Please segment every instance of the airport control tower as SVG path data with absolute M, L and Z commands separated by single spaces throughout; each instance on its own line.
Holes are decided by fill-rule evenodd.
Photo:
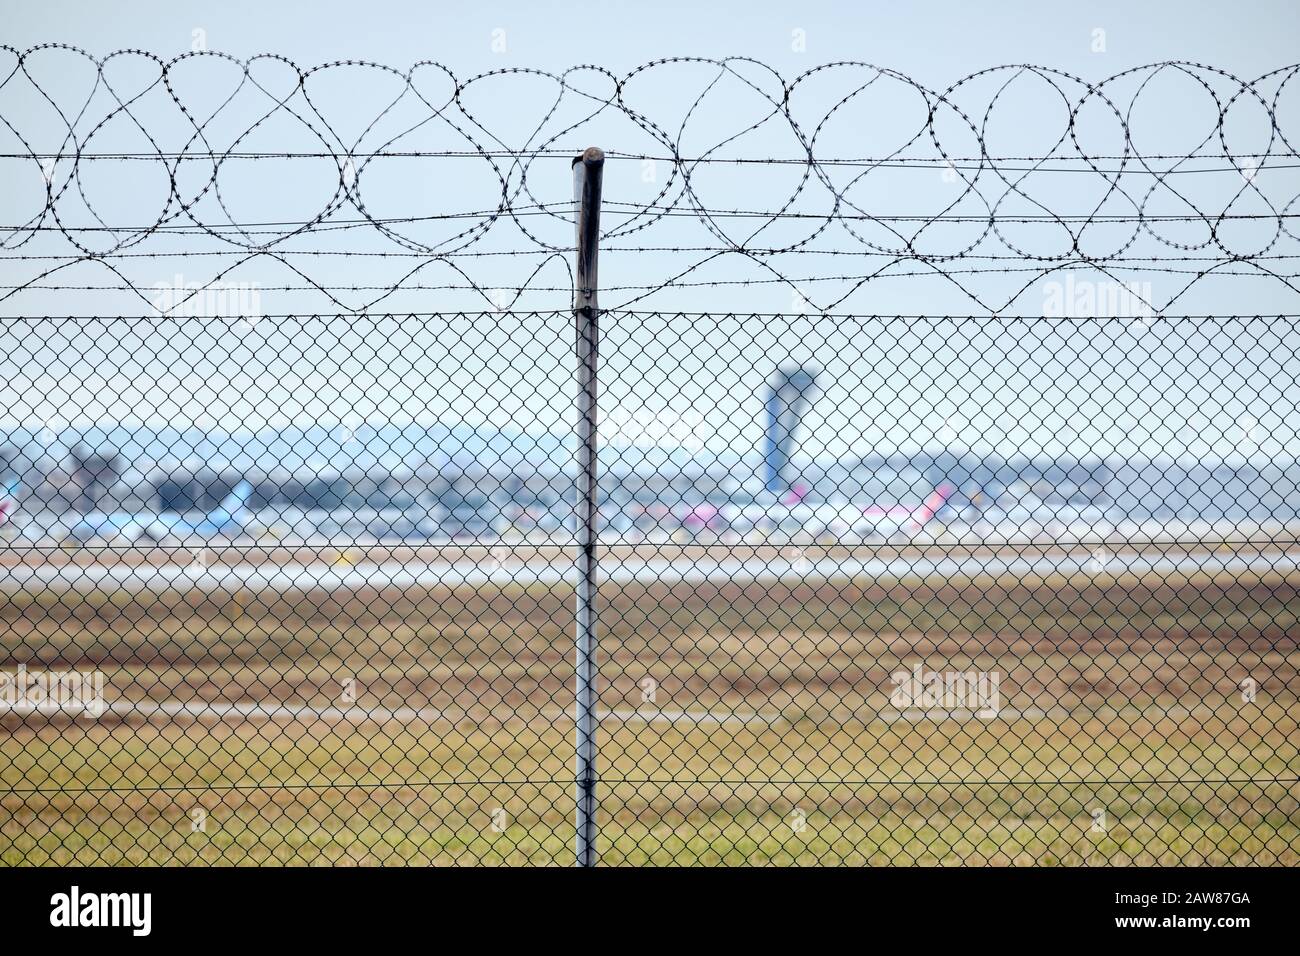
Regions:
M 794 477 L 788 474 L 790 461 L 795 444 L 795 433 L 815 394 L 816 372 L 810 368 L 796 366 L 778 370 L 770 381 L 766 409 L 766 428 L 764 454 L 765 475 L 764 479 L 766 491 L 779 495 L 789 490 Z

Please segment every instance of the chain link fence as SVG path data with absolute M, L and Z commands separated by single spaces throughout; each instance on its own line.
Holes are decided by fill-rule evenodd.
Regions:
M 601 863 L 1294 863 L 1297 843 L 1297 532 L 1300 333 L 1292 316 L 1093 319 L 641 313 L 603 314 L 599 425 L 597 847 Z M 8 401 L 44 402 L 122 423 L 106 431 L 54 420 L 3 435 L 9 486 L 0 575 L 3 653 L 0 826 L 5 864 L 571 864 L 574 834 L 574 360 L 569 312 L 373 316 L 6 320 L 0 362 Z

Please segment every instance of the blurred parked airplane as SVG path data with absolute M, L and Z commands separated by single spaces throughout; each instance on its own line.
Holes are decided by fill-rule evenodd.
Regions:
M 848 523 L 848 532 L 865 537 L 879 537 L 887 539 L 900 536 L 910 537 L 920 532 L 929 521 L 940 511 L 956 489 L 951 483 L 945 482 L 938 486 L 920 506 L 914 507 L 899 505 L 871 505 L 861 509 L 861 514 L 855 517 L 853 508 L 845 510 L 844 517 Z
M 815 536 L 827 535 L 858 540 L 911 538 L 920 532 L 938 513 L 955 490 L 953 485 L 944 482 L 919 506 L 868 504 L 806 504 L 802 499 L 811 491 L 805 484 L 798 484 L 779 501 L 773 504 L 754 504 L 742 506 L 726 503 L 719 505 L 706 504 L 694 507 L 685 517 L 682 527 L 691 532 L 731 530 L 741 534 L 751 531 L 769 533 L 777 531 L 806 533 Z
M 219 506 L 196 523 L 174 512 L 148 513 L 110 513 L 96 512 L 85 515 L 69 530 L 68 537 L 78 542 L 124 540 L 130 542 L 138 540 L 161 541 L 171 539 L 206 538 L 237 535 L 253 517 L 247 507 L 254 489 L 248 480 L 241 480 Z

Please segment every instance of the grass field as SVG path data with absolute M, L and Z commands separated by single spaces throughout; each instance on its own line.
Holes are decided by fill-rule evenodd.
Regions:
M 602 586 L 601 851 L 603 863 L 1085 863 L 1296 864 L 1300 853 L 1300 704 L 1300 582 L 1292 575 L 1239 573 L 998 579 L 641 584 Z M 0 862 L 9 863 L 570 863 L 573 836 L 572 589 L 540 586 L 355 590 L 348 593 L 22 592 L 0 598 L 0 656 L 8 667 L 101 670 L 110 706 L 170 702 L 193 708 L 187 715 L 112 712 L 98 719 L 10 713 L 0 716 Z M 997 672 L 1002 710 L 992 719 L 895 712 L 889 701 L 890 675 L 919 663 L 929 669 Z M 264 705 L 265 714 L 204 712 L 204 705 Z M 1245 679 L 1254 680 L 1256 700 L 1241 699 Z

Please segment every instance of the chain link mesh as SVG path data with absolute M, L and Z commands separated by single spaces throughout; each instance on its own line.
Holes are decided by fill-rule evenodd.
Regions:
M 617 311 L 602 315 L 600 406 L 598 849 L 602 863 L 1295 863 L 1298 842 L 1297 670 L 1300 334 L 1291 315 L 1091 319 L 646 313 Z M 0 440 L 9 485 L 0 572 L 4 683 L 0 694 L 0 858 L 7 864 L 571 864 L 574 834 L 574 364 L 571 314 L 502 312 L 368 316 L 6 319 L 0 329 L 0 372 L 9 413 L 42 426 L 7 426 Z

